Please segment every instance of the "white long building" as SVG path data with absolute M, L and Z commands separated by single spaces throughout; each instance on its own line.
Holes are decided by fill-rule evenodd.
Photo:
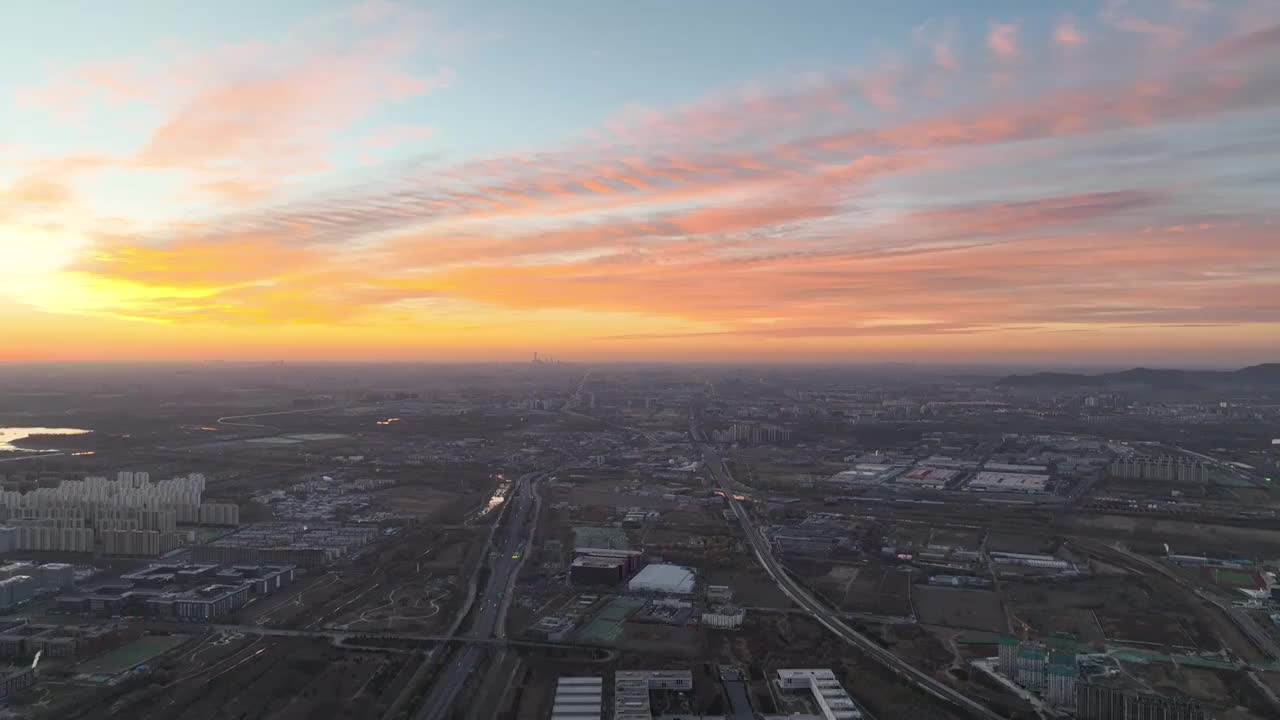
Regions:
M 806 691 L 811 693 L 825 720 L 857 720 L 863 717 L 862 711 L 840 684 L 833 671 L 829 669 L 778 669 L 778 685 L 785 691 Z
M 603 712 L 603 677 L 559 677 L 550 720 L 601 720 Z
M 652 720 L 653 716 L 649 693 L 654 690 L 691 691 L 693 686 L 691 670 L 654 670 L 652 671 L 619 671 L 615 672 L 614 691 L 614 720 Z

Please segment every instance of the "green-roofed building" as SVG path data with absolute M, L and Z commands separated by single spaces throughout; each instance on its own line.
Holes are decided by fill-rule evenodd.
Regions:
M 626 532 L 619 528 L 589 526 L 573 527 L 575 549 L 584 549 L 630 550 Z

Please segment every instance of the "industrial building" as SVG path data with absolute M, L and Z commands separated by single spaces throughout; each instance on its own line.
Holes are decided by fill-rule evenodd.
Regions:
M 20 665 L 0 668 L 0 699 L 5 698 L 20 690 L 34 685 L 36 681 L 35 665 Z
M 81 614 L 136 614 L 159 618 L 193 622 L 208 622 L 231 613 L 246 604 L 252 596 L 270 594 L 288 585 L 293 580 L 295 569 L 292 565 L 261 566 L 247 565 L 220 566 L 213 564 L 154 564 L 145 568 L 121 576 L 122 584 L 101 585 L 80 594 L 58 596 L 55 601 L 60 612 Z
M 11 658 L 30 658 L 38 652 L 49 658 L 61 658 L 72 657 L 99 651 L 118 642 L 124 636 L 119 628 L 96 625 L 60 625 L 30 624 L 25 621 L 0 633 L 0 657 Z
M 231 613 L 246 604 L 252 592 L 252 584 L 242 583 L 237 585 L 213 584 L 177 593 L 166 593 L 159 597 L 147 601 L 150 616 L 162 619 L 170 618 L 181 621 L 192 622 L 208 622 Z
M 856 720 L 863 717 L 862 708 L 848 695 L 831 669 L 778 669 L 778 685 L 785 691 L 793 691 L 809 692 L 818 706 L 824 720 Z
M 120 576 L 121 580 L 139 587 L 158 587 L 176 586 L 188 588 L 209 583 L 213 581 L 229 584 L 249 583 L 254 594 L 266 595 L 293 582 L 295 567 L 287 565 L 233 565 L 222 567 L 216 564 L 172 563 L 158 563 Z
M 599 677 L 562 677 L 558 678 L 551 716 L 551 720 L 601 720 L 603 712 L 603 679 Z
M 733 591 L 731 587 L 726 585 L 707 585 L 705 594 L 707 601 L 711 603 L 728 603 L 732 601 L 733 595 Z
M 942 468 L 925 465 L 918 465 L 909 471 L 896 477 L 894 484 L 917 489 L 943 489 L 950 481 L 959 476 L 960 470 Z
M 0 579 L 5 579 L 13 577 L 17 575 L 32 575 L 36 573 L 35 564 L 30 561 L 13 561 L 0 566 Z
M 689 691 L 693 687 L 691 670 L 658 670 L 656 671 L 619 671 L 615 672 L 614 693 L 614 720 L 653 720 L 649 691 L 656 690 Z
M 1048 466 L 1040 464 L 1020 464 L 993 462 L 988 462 L 982 465 L 984 470 L 995 472 L 1018 473 L 1043 474 L 1048 474 Z
M 693 593 L 696 581 L 693 571 L 685 567 L 667 564 L 655 564 L 648 565 L 629 581 L 628 589 L 634 592 L 642 592 L 687 595 Z
M 570 567 L 570 580 L 574 585 L 595 586 L 611 586 L 619 584 L 625 578 L 625 564 L 622 559 L 592 556 L 583 556 L 575 559 Z
M 41 586 L 45 588 L 64 589 L 74 586 L 75 578 L 75 571 L 74 566 L 64 563 L 47 563 L 38 567 Z
M 41 590 L 62 590 L 73 586 L 75 582 L 75 568 L 71 565 L 63 563 L 47 563 L 41 566 L 29 561 L 14 561 L 0 567 L 0 610 L 6 610 L 30 600 Z
M 738 607 L 719 605 L 710 608 L 701 614 L 701 624 L 706 627 L 724 630 L 740 628 L 745 619 L 745 609 Z
M 623 549 L 576 547 L 575 552 L 575 557 L 590 557 L 620 560 L 623 564 L 623 573 L 628 576 L 638 570 L 643 561 L 643 555 L 640 551 Z
M 993 563 L 999 565 L 1016 565 L 1042 569 L 1066 571 L 1079 569 L 1072 563 L 1049 555 L 992 551 L 987 554 Z
M 40 586 L 40 579 L 29 575 L 15 575 L 0 581 L 0 609 L 6 610 L 30 601 L 35 595 L 36 591 Z
M 877 485 L 890 480 L 907 468 L 897 465 L 870 463 L 859 463 L 848 469 L 835 474 L 827 479 L 826 483 L 849 488 L 867 487 Z
M 351 554 L 373 541 L 378 535 L 378 528 L 340 525 L 336 523 L 317 523 L 273 522 L 249 525 L 209 543 L 194 546 L 191 551 L 192 560 L 205 563 L 234 564 L 286 564 L 309 568 L 322 566 Z
M 1050 479 L 1049 475 L 984 470 L 975 474 L 965 485 L 965 489 L 976 492 L 1044 493 Z
M 576 626 L 573 620 L 564 616 L 545 616 L 537 621 L 530 629 L 530 634 L 551 642 L 563 642 L 569 638 Z

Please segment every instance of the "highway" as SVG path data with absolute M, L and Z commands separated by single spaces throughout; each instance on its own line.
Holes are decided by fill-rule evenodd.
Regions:
M 496 716 L 512 685 L 517 674 L 522 666 L 521 660 L 509 651 L 506 642 L 506 618 L 513 596 L 517 578 L 532 549 L 541 507 L 541 498 L 535 478 L 527 485 L 534 502 L 533 513 L 523 545 L 518 553 L 508 553 L 513 556 L 519 554 L 514 570 L 509 573 L 499 606 L 498 615 L 493 633 L 496 642 L 501 643 L 490 662 L 485 676 L 477 685 L 479 700 L 473 704 L 466 720 L 484 720 Z
M 505 639 L 505 629 L 502 625 L 509 596 L 509 590 L 520 567 L 526 545 L 525 532 L 530 509 L 534 504 L 533 483 L 550 472 L 529 473 L 518 480 L 507 500 L 509 504 L 499 522 L 505 524 L 495 542 L 490 562 L 490 572 L 483 593 L 477 597 L 472 622 L 466 637 L 473 639 Z M 456 696 L 479 665 L 485 653 L 483 646 L 477 643 L 470 643 L 448 659 L 437 675 L 416 716 L 417 720 L 443 720 L 448 717 Z
M 767 540 L 754 525 L 752 519 L 742 504 L 735 496 L 733 480 L 715 447 L 705 442 L 705 436 L 697 426 L 696 416 L 691 416 L 690 433 L 695 445 L 700 449 L 704 465 L 711 471 L 742 528 L 757 559 L 785 595 L 838 637 L 857 648 L 907 682 L 949 706 L 971 717 L 986 720 L 1002 720 L 1003 716 L 918 669 L 844 623 L 837 614 L 817 600 L 805 589 L 789 576 L 774 556 Z

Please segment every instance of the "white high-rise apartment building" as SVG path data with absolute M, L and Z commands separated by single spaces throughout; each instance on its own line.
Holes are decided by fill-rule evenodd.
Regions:
M 104 534 L 112 533 L 112 548 L 121 554 L 157 554 L 158 536 L 175 532 L 177 523 L 238 524 L 238 506 L 231 503 L 202 503 L 201 498 L 206 482 L 204 475 L 197 473 L 154 482 L 148 472 L 120 471 L 114 480 L 98 476 L 91 476 L 29 491 L 0 491 L 0 524 L 14 528 L 12 549 L 27 550 L 87 552 L 94 550 L 95 536 L 102 543 Z M 0 547 L 7 538 L 0 532 Z

